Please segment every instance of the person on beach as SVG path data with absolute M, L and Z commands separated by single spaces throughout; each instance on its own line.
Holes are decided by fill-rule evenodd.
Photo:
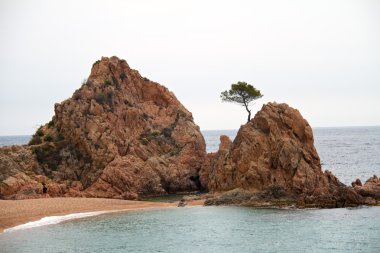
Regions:
M 45 183 L 42 183 L 43 187 L 42 190 L 44 198 L 45 196 L 46 198 L 47 192 L 47 188 Z

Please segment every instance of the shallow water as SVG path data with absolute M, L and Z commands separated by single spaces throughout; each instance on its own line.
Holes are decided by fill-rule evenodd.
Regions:
M 370 207 L 346 209 L 319 209 L 299 210 L 258 209 L 238 207 L 187 207 L 183 208 L 170 208 L 104 215 L 96 217 L 66 222 L 61 224 L 11 232 L 0 235 L 1 252 L 176 252 L 380 252 L 380 207 Z

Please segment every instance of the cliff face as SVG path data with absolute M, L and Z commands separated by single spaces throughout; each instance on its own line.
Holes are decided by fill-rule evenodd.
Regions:
M 130 68 L 126 61 L 114 57 L 108 58 L 104 57 L 93 65 L 89 78 L 73 95 L 70 99 L 55 105 L 55 114 L 53 120 L 38 130 L 31 142 L 30 150 L 35 154 L 27 159 L 34 161 L 37 172 L 47 177 L 49 192 L 57 195 L 79 195 L 91 197 L 132 198 L 144 195 L 162 194 L 172 192 L 196 190 L 196 186 L 189 178 L 197 175 L 205 155 L 205 143 L 198 126 L 194 123 L 192 115 L 176 98 L 168 89 L 141 76 L 137 71 Z M 3 198 L 12 194 L 9 186 L 6 193 L 1 193 Z M 60 185 L 59 190 L 55 193 L 56 185 Z M 32 175 L 32 181 L 38 180 Z M 76 189 L 75 194 L 69 189 Z M 0 189 L 8 186 L 2 184 Z
M 210 191 L 217 192 L 239 189 L 245 192 L 254 193 L 265 193 L 269 195 L 287 195 L 296 199 L 301 203 L 313 203 L 320 206 L 336 206 L 355 205 L 363 202 L 362 197 L 339 182 L 337 178 L 329 172 L 322 172 L 319 157 L 314 146 L 312 130 L 308 123 L 297 110 L 292 108 L 285 104 L 269 103 L 262 108 L 249 123 L 241 127 L 233 143 L 223 137 L 219 151 L 214 154 L 209 154 L 206 159 L 201 173 L 201 180 Z

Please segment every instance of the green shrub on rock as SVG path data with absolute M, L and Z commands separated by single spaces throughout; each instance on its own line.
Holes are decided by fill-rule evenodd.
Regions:
M 44 132 L 40 129 L 38 129 L 36 133 L 38 136 L 42 137 L 44 134 Z
M 45 136 L 44 141 L 49 142 L 53 141 L 53 137 L 50 136 L 50 135 L 46 135 L 48 136 Z

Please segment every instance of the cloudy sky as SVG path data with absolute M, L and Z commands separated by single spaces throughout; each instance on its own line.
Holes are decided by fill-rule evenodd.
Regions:
M 54 104 L 71 96 L 89 74 L 92 63 L 101 57 L 115 55 L 126 60 L 132 68 L 137 69 L 143 75 L 168 87 L 193 114 L 196 122 L 203 129 L 236 129 L 246 121 L 246 113 L 243 107 L 233 104 L 221 103 L 219 96 L 221 91 L 229 88 L 233 82 L 245 81 L 260 89 L 264 96 L 251 107 L 256 112 L 265 103 L 270 101 L 285 102 L 298 109 L 313 127 L 336 126 L 380 125 L 380 1 L 374 0 L 262 1 L 193 1 L 146 0 L 132 1 L 58 1 L 0 0 L 0 135 L 32 134 L 38 126 L 49 121 L 53 115 Z

